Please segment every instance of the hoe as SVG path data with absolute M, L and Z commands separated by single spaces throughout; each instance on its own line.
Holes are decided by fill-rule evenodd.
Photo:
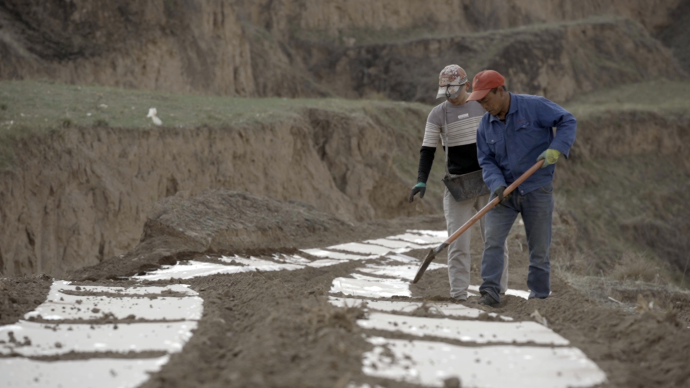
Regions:
M 448 245 L 454 241 L 467 230 L 477 221 L 483 217 L 486 213 L 498 204 L 500 198 L 496 197 L 480 210 L 445 241 L 434 249 L 431 249 L 422 262 L 412 283 L 417 283 L 421 278 L 429 265 L 439 253 L 448 247 Z M 544 160 L 540 160 L 503 191 L 504 198 L 513 191 L 530 176 L 544 164 Z

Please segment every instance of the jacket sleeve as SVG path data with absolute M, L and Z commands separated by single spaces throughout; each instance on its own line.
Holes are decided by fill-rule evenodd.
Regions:
M 541 125 L 548 128 L 557 127 L 556 134 L 549 148 L 560 151 L 568 159 L 570 149 L 575 141 L 577 121 L 572 114 L 560 106 L 545 98 L 540 98 L 541 109 L 538 109 L 539 115 L 538 119 Z
M 477 153 L 479 164 L 483 171 L 483 178 L 492 193 L 498 186 L 507 186 L 502 172 L 495 158 L 495 154 L 489 148 L 486 141 L 485 132 L 486 120 L 482 119 L 477 130 Z

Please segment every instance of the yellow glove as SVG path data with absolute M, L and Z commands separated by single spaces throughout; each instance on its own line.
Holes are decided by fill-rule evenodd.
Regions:
M 543 159 L 545 160 L 541 168 L 544 168 L 548 166 L 556 163 L 561 153 L 560 151 L 553 149 L 548 149 L 542 153 L 537 159 L 537 161 Z

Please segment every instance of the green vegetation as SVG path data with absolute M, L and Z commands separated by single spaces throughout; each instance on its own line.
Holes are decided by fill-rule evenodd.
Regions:
M 683 266 L 686 260 L 683 254 L 690 246 L 686 232 L 690 226 L 690 213 L 685 205 L 688 195 L 690 173 L 682 168 L 667 168 L 670 166 L 682 166 L 682 155 L 635 155 L 567 164 L 571 173 L 586 172 L 591 179 L 591 183 L 580 185 L 558 179 L 561 198 L 559 208 L 568 210 L 575 218 L 578 226 L 578 247 L 588 255 L 570 263 L 563 263 L 565 268 L 581 275 L 612 275 L 621 280 L 651 280 L 683 284 Z M 646 259 L 644 263 L 639 258 Z
M 574 114 L 578 119 L 587 119 L 606 111 L 648 111 L 660 113 L 682 113 L 690 111 L 690 81 L 655 80 L 642 83 L 629 84 L 613 89 L 608 89 L 578 96 L 563 106 Z
M 410 131 L 416 127 L 423 130 L 423 124 L 403 123 L 400 118 L 406 115 L 394 114 L 402 109 L 416 111 L 425 117 L 431 107 L 416 103 L 338 99 L 331 98 L 313 99 L 253 98 L 189 95 L 93 86 L 66 85 L 48 81 L 0 81 L 0 168 L 13 164 L 12 145 L 15 140 L 24 136 L 72 127 L 100 127 L 150 129 L 155 127 L 151 119 L 146 117 L 150 108 L 156 108 L 158 117 L 162 120 L 164 128 L 191 128 L 205 126 L 220 128 L 227 127 L 250 127 L 255 125 L 297 119 L 305 109 L 320 109 L 357 117 L 369 116 L 384 119 L 391 125 Z
M 412 108 L 428 111 L 429 107 L 414 103 L 336 99 L 331 98 L 315 99 L 249 98 L 191 95 L 91 86 L 65 85 L 47 81 L 1 81 L 0 86 L 0 130 L 3 134 L 12 133 L 19 135 L 28 130 L 38 131 L 76 126 L 86 126 L 107 125 L 111 127 L 136 128 L 146 129 L 155 127 L 147 115 L 150 108 L 155 107 L 164 127 L 176 128 L 206 126 L 218 127 L 233 126 L 246 126 L 287 120 L 298 117 L 303 109 L 315 108 L 357 116 L 388 109 Z
M 318 99 L 252 98 L 188 95 L 104 87 L 67 85 L 46 81 L 0 81 L 0 134 L 4 137 L 10 133 L 21 136 L 25 131 L 37 132 L 74 126 L 103 126 L 146 129 L 155 127 L 147 116 L 149 108 L 155 107 L 165 127 L 244 126 L 288 120 L 298 117 L 303 109 L 316 108 L 355 116 L 374 115 L 391 120 L 396 120 L 398 109 L 415 109 L 424 117 L 431 107 L 423 104 L 415 103 L 327 98 Z M 620 87 L 579 96 L 564 105 L 581 120 L 608 110 L 634 110 L 662 112 L 687 112 L 690 108 L 690 81 L 676 82 L 662 80 L 626 85 Z M 410 128 L 409 123 L 395 123 L 395 127 Z

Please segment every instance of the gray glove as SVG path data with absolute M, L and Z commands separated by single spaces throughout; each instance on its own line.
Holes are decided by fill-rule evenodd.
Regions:
M 499 199 L 499 205 L 504 203 L 511 197 L 512 193 L 511 193 L 504 197 L 503 192 L 508 187 L 504 186 L 499 186 L 499 187 L 495 189 L 493 193 L 492 198 L 498 197 Z

